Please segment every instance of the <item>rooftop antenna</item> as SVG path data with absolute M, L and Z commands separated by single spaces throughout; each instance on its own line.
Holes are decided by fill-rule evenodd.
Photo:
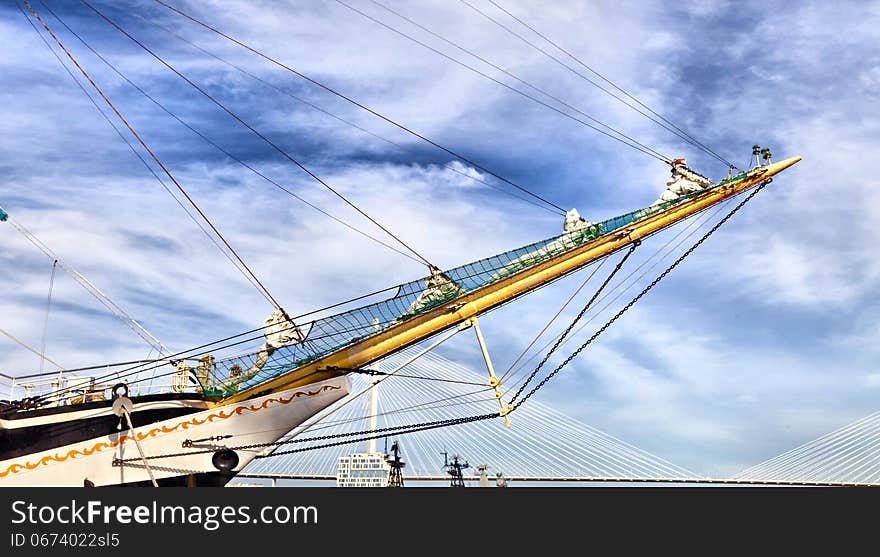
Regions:
M 405 466 L 405 463 L 401 460 L 400 455 L 399 445 L 396 440 L 392 445 L 391 450 L 393 453 L 393 458 L 388 458 L 387 460 L 390 466 L 389 477 L 387 487 L 403 487 L 404 485 L 402 474 L 402 470 Z
M 458 455 L 453 455 L 451 463 L 448 461 L 448 452 L 443 452 L 444 458 L 444 464 L 443 468 L 447 470 L 451 477 L 450 482 L 450 487 L 465 487 L 462 470 L 471 467 L 467 461 L 462 461 Z

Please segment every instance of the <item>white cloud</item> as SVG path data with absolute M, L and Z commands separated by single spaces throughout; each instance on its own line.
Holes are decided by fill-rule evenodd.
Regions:
M 504 4 L 651 105 L 742 164 L 753 141 L 772 146 L 777 157 L 803 153 L 804 161 L 780 177 L 634 312 L 623 319 L 539 396 L 596 426 L 690 468 L 731 472 L 877 409 L 865 391 L 877 381 L 870 359 L 877 335 L 872 323 L 880 266 L 874 254 L 880 237 L 880 192 L 874 163 L 877 145 L 877 3 L 841 7 L 809 2 L 777 18 L 775 6 L 691 2 L 670 11 L 666 4 L 538 3 L 523 0 Z M 175 348 L 256 326 L 270 309 L 216 252 L 103 123 L 15 14 L 6 10 L 1 20 L 0 167 L 10 177 L 0 188 L 0 204 Z M 488 165 L 595 221 L 654 200 L 668 172 L 665 167 L 532 105 L 331 3 L 184 3 L 230 33 Z M 403 153 L 265 89 L 124 16 L 146 41 L 306 161 L 332 184 L 437 263 L 450 267 L 555 234 L 559 221 L 439 166 L 449 157 Z M 292 314 L 420 276 L 424 269 L 311 211 L 212 152 L 136 96 L 87 55 L 87 65 Z M 393 3 L 398 9 L 668 154 L 702 160 L 691 149 L 456 3 Z M 226 146 L 304 197 L 366 230 L 369 223 L 274 156 L 113 33 L 86 18 L 76 19 L 125 72 Z M 87 312 L 98 308 L 67 279 L 58 279 L 48 353 L 67 365 L 145 356 L 144 348 L 116 321 Z M 1 325 L 34 345 L 39 342 L 49 262 L 0 224 Z M 377 133 L 422 150 L 412 138 L 156 8 L 150 1 L 131 8 L 155 16 L 205 47 Z M 484 327 L 494 355 L 507 365 L 581 280 L 573 276 L 487 316 Z M 0 356 L 1 369 L 31 371 L 37 367 L 35 356 L 11 347 Z M 736 12 L 747 12 L 755 24 L 718 38 Z M 464 359 L 478 356 L 472 343 L 460 342 L 454 355 Z M 770 332 L 757 343 L 742 327 Z M 487 178 L 470 167 L 454 163 L 464 174 Z M 574 304 L 560 320 L 557 330 L 579 309 Z

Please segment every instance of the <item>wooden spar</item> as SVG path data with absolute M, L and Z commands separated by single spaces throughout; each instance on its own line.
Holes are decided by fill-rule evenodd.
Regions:
M 360 368 L 442 331 L 459 324 L 555 280 L 623 247 L 755 186 L 800 161 L 802 157 L 796 156 L 782 161 L 753 169 L 742 179 L 712 188 L 688 201 L 609 233 L 583 245 L 473 291 L 357 342 L 290 371 L 214 402 L 215 406 L 238 402 L 252 397 L 319 381 L 347 373 L 327 368 Z

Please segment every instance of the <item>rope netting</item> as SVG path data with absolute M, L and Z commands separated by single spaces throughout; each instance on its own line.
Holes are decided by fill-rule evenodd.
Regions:
M 703 190 L 666 202 L 644 208 L 503 253 L 400 285 L 393 296 L 384 300 L 298 325 L 304 340 L 277 349 L 270 354 L 257 372 L 254 366 L 261 354 L 252 353 L 216 361 L 209 361 L 189 370 L 204 392 L 213 395 L 227 395 L 253 386 L 288 372 L 428 311 L 435 307 L 452 301 L 477 289 L 533 267 L 549 259 L 572 250 L 605 235 L 691 199 L 709 190 Z M 719 186 L 742 177 L 737 176 L 718 184 Z

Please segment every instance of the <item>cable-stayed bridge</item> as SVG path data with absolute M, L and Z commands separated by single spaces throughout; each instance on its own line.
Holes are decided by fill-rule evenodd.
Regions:
M 450 478 L 443 469 L 444 453 L 459 455 L 471 465 L 463 479 L 476 480 L 477 465 L 488 465 L 490 478 L 501 475 L 510 482 L 581 482 L 669 484 L 812 485 L 880 485 L 880 416 L 879 412 L 728 478 L 706 478 L 581 422 L 533 399 L 510 416 L 514 426 L 506 428 L 502 419 L 427 430 L 377 440 L 379 453 L 398 440 L 406 464 L 405 481 L 445 481 Z M 482 374 L 431 352 L 420 354 L 412 347 L 378 363 L 372 368 L 384 375 L 369 376 L 352 374 L 352 394 L 288 437 L 304 440 L 335 435 L 441 420 L 452 414 L 467 415 L 497 411 L 498 403 Z M 367 442 L 283 454 L 287 445 L 279 446 L 278 455 L 254 460 L 239 477 L 291 480 L 335 480 L 338 456 L 368 452 Z M 376 402 L 371 408 L 370 385 L 378 378 Z
M 459 455 L 474 465 L 487 464 L 493 472 L 519 478 L 632 477 L 665 478 L 695 476 L 692 472 L 580 422 L 537 401 L 530 401 L 511 416 L 514 426 L 506 428 L 502 419 L 411 433 L 388 441 L 398 440 L 403 450 L 407 475 L 427 478 L 442 476 L 443 452 Z M 498 404 L 487 384 L 487 377 L 433 353 L 427 353 L 378 385 L 377 429 L 445 419 L 450 413 L 464 415 L 490 413 L 498 410 Z M 276 474 L 294 477 L 335 477 L 338 456 L 367 450 L 362 443 L 259 459 L 246 468 L 245 474 Z M 352 392 L 365 394 L 339 402 L 338 409 L 305 431 L 302 436 L 314 437 L 368 429 L 370 419 L 369 386 L 373 378 L 354 374 Z M 408 349 L 373 366 L 381 372 L 390 373 L 415 355 L 416 349 Z
M 880 485 L 880 412 L 876 412 L 836 430 L 741 472 L 737 474 L 735 478 L 758 480 L 796 481 L 817 481 L 864 485 Z

